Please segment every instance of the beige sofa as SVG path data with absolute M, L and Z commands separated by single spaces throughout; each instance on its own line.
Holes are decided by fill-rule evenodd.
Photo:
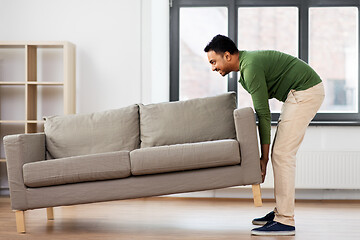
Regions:
M 46 118 L 43 133 L 12 135 L 6 136 L 4 140 L 12 208 L 16 214 L 18 232 L 25 232 L 25 210 L 47 208 L 48 219 L 53 219 L 53 207 L 60 206 L 145 197 L 222 188 L 243 185 L 253 185 L 253 189 L 255 205 L 261 205 L 260 187 L 261 177 L 257 136 L 254 113 L 251 108 L 236 109 L 236 95 L 232 92 L 212 97 L 195 99 L 184 101 L 144 105 L 140 104 L 123 108 L 88 114 L 79 114 L 64 116 L 55 116 Z

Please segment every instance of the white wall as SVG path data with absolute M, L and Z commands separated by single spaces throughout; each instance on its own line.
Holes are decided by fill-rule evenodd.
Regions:
M 0 0 L 0 40 L 10 41 L 17 40 L 29 40 L 50 41 L 65 40 L 76 44 L 77 70 L 77 112 L 89 112 L 124 106 L 141 101 L 140 79 L 141 75 L 141 1 L 108 0 Z
M 169 4 L 168 0 L 142 0 L 142 33 L 141 38 L 142 46 L 142 102 L 145 104 L 169 101 L 169 23 Z

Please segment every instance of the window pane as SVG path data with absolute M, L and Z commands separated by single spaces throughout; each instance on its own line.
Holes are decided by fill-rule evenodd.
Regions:
M 180 8 L 180 72 L 179 89 L 180 87 L 179 99 L 184 100 L 193 98 L 211 96 L 227 92 L 227 77 L 223 77 L 218 73 L 211 71 L 211 67 L 208 61 L 206 53 L 204 51 L 206 44 L 217 34 L 227 35 L 228 24 L 227 22 L 228 16 L 227 7 L 201 7 L 197 8 Z
M 284 52 L 297 57 L 298 55 L 298 8 L 294 7 L 251 7 L 247 8 L 238 8 L 238 48 L 241 50 L 276 50 Z M 252 106 L 251 96 L 239 84 L 238 95 L 239 93 L 238 104 L 240 106 Z M 280 112 L 282 103 L 275 99 L 269 100 L 270 107 L 272 112 Z
M 310 8 L 309 17 L 310 24 L 309 43 L 309 63 L 318 72 L 324 83 L 326 96 L 320 112 L 357 112 L 358 94 L 358 11 L 356 7 L 328 7 L 324 8 Z

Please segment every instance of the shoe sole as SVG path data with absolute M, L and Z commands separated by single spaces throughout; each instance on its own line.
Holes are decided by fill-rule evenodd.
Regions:
M 266 236 L 291 236 L 295 235 L 295 231 L 251 231 L 251 235 Z
M 253 220 L 252 223 L 254 225 L 261 225 L 261 226 L 265 225 L 268 221 L 257 221 Z

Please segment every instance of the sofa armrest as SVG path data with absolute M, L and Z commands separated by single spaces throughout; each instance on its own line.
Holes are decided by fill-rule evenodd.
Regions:
M 36 133 L 32 134 L 27 134 L 9 135 L 4 137 L 4 146 L 6 158 L 9 184 L 11 200 L 12 210 L 27 210 L 26 190 L 26 186 L 24 185 L 23 174 L 23 165 L 26 163 L 38 161 L 45 160 L 45 133 Z
M 247 179 L 251 179 L 256 183 L 260 183 L 262 179 L 261 178 L 260 158 L 256 124 L 255 115 L 253 110 L 250 106 L 246 108 L 238 109 L 234 110 L 234 118 L 236 133 L 236 137 L 238 142 L 240 146 L 241 166 L 247 169 L 246 173 L 248 173 Z

